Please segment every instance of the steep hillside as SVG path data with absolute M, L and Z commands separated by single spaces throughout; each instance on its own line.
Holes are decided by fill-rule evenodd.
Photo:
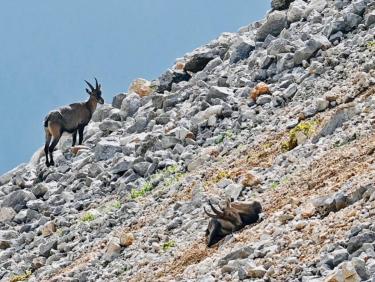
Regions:
M 38 151 L 31 161 L 0 177 L 0 281 L 307 281 L 375 281 L 375 206 L 375 2 L 371 0 L 348 1 L 344 0 L 272 0 L 272 9 L 263 20 L 242 28 L 236 33 L 224 33 L 217 39 L 177 60 L 176 64 L 154 81 L 135 80 L 127 93 L 115 96 L 112 104 L 98 108 L 86 130 L 85 146 L 70 147 L 70 139 L 63 140 L 55 154 L 56 167 L 46 168 L 42 154 Z M 264 214 L 260 222 L 228 236 L 213 248 L 206 248 L 205 233 L 209 219 L 202 210 L 209 198 L 218 203 L 229 196 L 236 200 L 258 199 L 264 207 Z

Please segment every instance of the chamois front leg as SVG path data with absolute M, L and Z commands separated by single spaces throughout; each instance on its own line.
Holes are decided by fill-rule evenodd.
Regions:
M 51 134 L 49 133 L 48 128 L 45 128 L 45 143 L 44 150 L 46 159 L 46 163 L 45 161 L 47 167 L 51 166 L 50 165 L 48 156 L 49 152 L 49 148 L 50 142 L 52 138 Z
M 60 136 L 58 137 L 53 139 L 53 140 L 49 148 L 50 160 L 49 164 L 52 166 L 56 165 L 55 164 L 53 158 L 53 152 L 55 148 L 59 141 L 60 137 Z
M 82 145 L 83 137 L 84 127 L 80 127 L 78 130 L 79 136 L 79 145 Z
M 73 148 L 75 146 L 76 142 L 77 134 L 77 130 L 75 130 L 72 134 L 73 139 L 72 146 Z

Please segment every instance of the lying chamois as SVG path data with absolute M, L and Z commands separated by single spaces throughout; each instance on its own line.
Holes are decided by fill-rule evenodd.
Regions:
M 83 140 L 83 135 L 84 129 L 91 119 L 93 113 L 97 107 L 97 103 L 104 104 L 101 91 L 101 86 L 95 77 L 96 85 L 95 89 L 89 82 L 85 81 L 91 90 L 86 88 L 86 91 L 90 96 L 87 102 L 76 103 L 65 106 L 49 113 L 44 120 L 45 134 L 45 145 L 44 150 L 46 158 L 46 166 L 49 167 L 54 165 L 53 154 L 54 149 L 58 143 L 62 134 L 65 132 L 71 133 L 73 137 L 73 142 L 72 146 L 75 146 L 77 134 L 78 131 L 79 135 L 79 145 L 81 145 Z M 49 152 L 50 159 L 47 157 Z
M 260 203 L 256 201 L 248 202 L 232 202 L 228 199 L 224 208 L 219 205 L 219 209 L 217 208 L 209 201 L 209 204 L 214 214 L 208 213 L 205 207 L 204 208 L 205 213 L 211 218 L 207 230 L 206 229 L 207 243 L 208 247 L 212 246 L 218 242 L 227 235 L 232 233 L 241 229 L 247 225 L 257 222 L 259 218 L 259 214 L 263 211 Z

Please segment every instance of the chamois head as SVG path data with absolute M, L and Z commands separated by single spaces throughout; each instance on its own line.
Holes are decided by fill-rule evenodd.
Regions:
M 98 82 L 96 78 L 95 79 L 96 85 L 95 89 L 88 81 L 85 80 L 90 89 L 86 88 L 86 92 L 97 102 L 100 104 L 104 104 L 104 100 L 101 95 L 102 95 L 101 88 L 101 84 L 98 84 Z
M 241 229 L 247 225 L 257 222 L 259 218 L 259 214 L 262 212 L 262 208 L 259 202 L 255 201 L 251 202 L 232 202 L 228 199 L 226 203 L 225 207 L 222 207 L 216 208 L 209 200 L 209 204 L 213 212 L 214 213 L 210 213 L 204 208 L 205 213 L 211 218 L 208 227 L 206 231 L 207 241 L 207 245 L 210 247 L 218 242 L 227 235 Z

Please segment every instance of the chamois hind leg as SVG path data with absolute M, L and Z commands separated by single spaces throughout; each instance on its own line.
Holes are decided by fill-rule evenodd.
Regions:
M 51 133 L 53 138 L 52 141 L 52 142 L 49 147 L 50 163 L 50 165 L 54 166 L 53 153 L 53 152 L 60 139 L 62 133 L 61 128 L 62 127 L 58 124 L 49 124 L 48 128 Z
M 82 145 L 83 139 L 83 137 L 84 127 L 80 127 L 78 130 L 79 136 L 79 145 Z
M 45 128 L 45 143 L 44 150 L 46 159 L 46 163 L 45 161 L 47 167 L 51 166 L 50 165 L 48 155 L 49 151 L 49 147 L 52 137 L 51 133 L 49 132 L 48 128 Z
M 77 130 L 75 130 L 72 135 L 73 138 L 72 147 L 74 147 L 76 143 L 77 134 Z

